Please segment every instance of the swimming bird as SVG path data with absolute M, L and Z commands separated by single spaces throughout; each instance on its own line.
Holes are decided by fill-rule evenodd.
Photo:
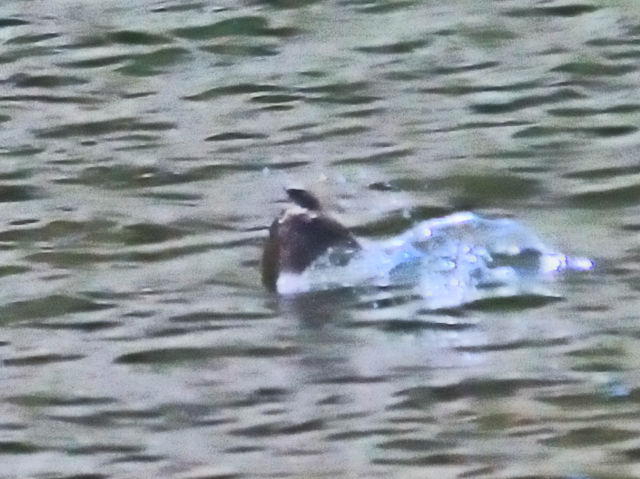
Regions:
M 283 292 L 289 288 L 283 285 L 285 278 L 290 278 L 301 274 L 316 259 L 332 248 L 338 248 L 354 252 L 360 249 L 360 244 L 345 226 L 323 212 L 321 203 L 313 194 L 306 190 L 298 188 L 287 188 L 286 192 L 290 201 L 295 205 L 286 209 L 273 221 L 269 229 L 269 236 L 265 245 L 262 258 L 262 282 L 266 288 L 273 291 Z

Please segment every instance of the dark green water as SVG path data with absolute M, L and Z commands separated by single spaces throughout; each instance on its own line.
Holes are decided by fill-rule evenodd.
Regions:
M 331 2 L 278 0 L 236 2 L 4 0 L 0 16 L 0 478 L 120 478 L 143 477 L 214 478 L 286 477 L 631 478 L 640 475 L 640 245 L 640 95 L 640 8 L 636 2 L 410 1 L 340 0 Z M 375 238 L 396 234 L 421 220 L 464 209 L 519 219 L 565 252 L 596 259 L 593 273 L 566 275 L 553 285 L 553 295 L 489 301 L 445 311 L 417 310 L 396 296 L 373 301 L 352 290 L 312 294 L 284 301 L 262 290 L 257 264 L 268 224 L 281 208 L 282 187 L 302 183 L 318 192 L 359 235 Z

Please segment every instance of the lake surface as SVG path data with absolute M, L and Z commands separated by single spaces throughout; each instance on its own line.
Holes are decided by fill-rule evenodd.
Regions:
M 67 0 L 4 0 L 0 16 L 0 477 L 68 478 L 431 477 L 474 478 L 631 478 L 640 476 L 640 132 L 640 5 L 634 1 L 609 2 L 305 0 L 86 2 Z M 544 292 L 473 302 L 452 308 L 416 307 L 416 299 L 400 290 L 360 291 L 354 287 L 278 299 L 260 285 L 259 260 L 267 226 L 282 208 L 283 187 L 300 183 L 318 193 L 337 216 L 361 237 L 377 240 L 398 234 L 422 221 L 463 210 L 519 220 L 562 252 L 594 259 L 594 271 L 562 274 Z

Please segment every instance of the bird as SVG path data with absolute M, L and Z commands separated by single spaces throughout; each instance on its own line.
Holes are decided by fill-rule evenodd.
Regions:
M 319 200 L 313 193 L 301 188 L 285 188 L 286 194 L 293 205 L 283 211 L 271 224 L 269 228 L 269 235 L 264 247 L 262 258 L 262 283 L 268 290 L 280 292 L 279 281 L 284 275 L 298 275 L 304 272 L 314 260 L 333 248 L 339 248 L 351 252 L 355 252 L 361 249 L 361 245 L 349 230 L 339 222 L 325 213 Z

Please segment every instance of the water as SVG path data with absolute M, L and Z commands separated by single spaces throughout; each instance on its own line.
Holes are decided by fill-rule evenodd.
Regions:
M 433 309 L 460 307 L 479 300 L 505 297 L 535 295 L 553 297 L 551 292 L 543 293 L 540 287 L 554 278 L 555 274 L 567 271 L 591 271 L 594 263 L 588 258 L 575 258 L 553 250 L 532 232 L 514 220 L 484 218 L 469 212 L 459 212 L 445 217 L 424 221 L 397 236 L 379 242 L 365 241 L 359 251 L 342 248 L 331 248 L 317 259 L 301 274 L 282 273 L 277 282 L 277 289 L 280 294 L 288 295 L 321 290 L 369 285 L 375 289 L 392 287 L 396 296 L 400 285 L 408 288 L 401 294 L 418 296 L 421 308 Z
M 640 42 L 640 10 L 635 2 L 545 3 L 515 1 L 391 2 L 376 1 L 102 2 L 8 0 L 0 8 L 0 382 L 0 477 L 78 478 L 203 477 L 638 477 L 640 361 L 637 351 L 640 272 L 638 46 Z M 554 251 L 595 259 L 595 270 L 565 274 L 535 291 L 435 308 L 404 286 L 377 289 L 341 288 L 278 299 L 261 288 L 258 261 L 267 226 L 280 209 L 284 185 L 306 184 L 360 237 L 376 242 L 462 210 L 528 225 Z

